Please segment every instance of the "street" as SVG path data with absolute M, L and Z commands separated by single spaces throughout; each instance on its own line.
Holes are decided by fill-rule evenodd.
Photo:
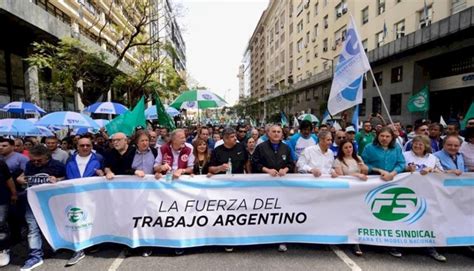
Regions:
M 122 246 L 111 244 L 104 244 L 97 252 L 90 254 L 75 266 L 66 268 L 69 270 L 170 270 L 416 270 L 472 270 L 474 259 L 473 254 L 469 255 L 466 248 L 450 248 L 438 250 L 448 258 L 447 263 L 439 263 L 423 254 L 421 249 L 405 249 L 403 257 L 399 259 L 392 257 L 381 248 L 362 246 L 364 254 L 361 258 L 352 254 L 349 246 L 337 246 L 294 244 L 289 244 L 287 253 L 277 252 L 277 245 L 236 247 L 232 253 L 225 252 L 222 247 L 188 248 L 182 256 L 175 256 L 173 250 L 158 248 L 149 258 L 142 257 L 139 249 L 128 253 Z M 68 251 L 60 250 L 54 255 L 50 252 L 46 255 L 44 264 L 34 270 L 65 270 L 64 265 L 72 253 Z M 26 243 L 13 247 L 12 262 L 2 271 L 19 270 L 26 255 Z

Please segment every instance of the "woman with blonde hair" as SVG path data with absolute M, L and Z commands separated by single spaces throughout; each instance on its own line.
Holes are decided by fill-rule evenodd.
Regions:
M 196 160 L 195 161 L 193 169 L 193 174 L 197 175 L 201 175 L 209 173 L 208 172 L 210 159 L 210 155 L 208 143 L 204 140 L 200 138 L 197 138 L 193 143 L 193 152 Z
M 420 172 L 421 175 L 425 175 L 432 172 L 442 172 L 442 167 L 438 158 L 431 153 L 431 147 L 430 140 L 427 136 L 421 135 L 416 135 L 412 140 L 412 149 L 403 153 L 404 157 L 405 157 L 406 171 L 413 172 Z

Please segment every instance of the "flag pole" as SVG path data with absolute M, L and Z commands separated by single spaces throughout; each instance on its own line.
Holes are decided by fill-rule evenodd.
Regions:
M 376 79 L 375 78 L 374 74 L 372 70 L 372 68 L 370 68 L 370 72 L 375 85 L 378 93 L 381 99 L 382 104 L 386 112 L 390 122 L 392 125 L 393 126 L 394 124 L 389 112 L 382 95 L 380 90 Z

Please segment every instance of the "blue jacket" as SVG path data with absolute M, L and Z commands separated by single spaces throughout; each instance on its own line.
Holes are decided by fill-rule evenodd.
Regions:
M 92 152 L 92 155 L 87 165 L 86 166 L 83 176 L 81 176 L 78 167 L 76 160 L 77 153 L 75 153 L 69 160 L 66 165 L 66 179 L 71 179 L 84 177 L 88 177 L 97 176 L 96 174 L 96 170 L 102 168 L 102 166 L 100 160 L 96 154 Z
M 457 165 L 455 164 L 453 160 L 448 153 L 444 150 L 441 150 L 433 154 L 439 159 L 442 166 L 444 170 L 448 170 L 457 169 L 461 170 L 463 172 L 468 172 L 467 167 L 464 162 L 464 158 L 462 154 L 461 153 L 457 153 L 456 157 Z
M 369 143 L 364 149 L 362 154 L 362 158 L 368 167 L 370 172 L 373 168 L 377 168 L 382 169 L 389 172 L 395 171 L 398 173 L 405 172 L 405 159 L 403 155 L 400 147 L 396 144 L 394 148 L 389 148 L 385 151 L 382 147 Z

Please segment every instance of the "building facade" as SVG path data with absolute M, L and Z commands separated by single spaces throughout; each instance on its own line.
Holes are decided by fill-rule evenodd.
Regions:
M 125 47 L 130 36 L 134 29 L 134 25 L 141 17 L 138 11 L 130 1 L 114 0 L 5 0 L 0 2 L 0 35 L 3 37 L 0 42 L 0 105 L 12 101 L 30 101 L 35 102 L 48 111 L 69 110 L 81 110 L 83 106 L 78 95 L 57 97 L 46 99 L 42 96 L 39 82 L 43 76 L 36 67 L 28 65 L 25 60 L 33 51 L 32 43 L 46 41 L 53 44 L 64 38 L 75 38 L 92 50 L 106 55 L 106 62 L 110 65 L 115 62 Z M 167 31 L 166 37 L 178 45 L 176 52 L 177 57 L 174 64 L 179 70 L 185 69 L 185 50 L 184 43 L 175 20 L 171 25 L 170 36 Z M 146 57 L 137 47 L 133 47 L 126 51 L 123 59 L 118 68 L 122 72 L 129 74 L 134 71 L 134 66 Z M 149 37 L 150 30 L 148 26 L 141 35 Z M 79 82 L 77 87 L 85 87 Z
M 267 116 L 276 115 L 281 109 L 290 115 L 304 111 L 321 116 L 326 109 L 333 71 L 337 63 L 351 13 L 354 20 L 374 73 L 391 116 L 409 124 L 422 115 L 409 113 L 406 108 L 407 99 L 427 84 L 430 89 L 431 95 L 431 109 L 428 115 L 436 121 L 441 113 L 445 119 L 466 111 L 472 99 L 472 75 L 474 68 L 472 37 L 474 21 L 472 16 L 474 0 L 443 0 L 437 1 L 419 0 L 297 0 L 295 1 L 270 1 L 257 27 L 262 28 L 266 34 L 267 40 L 264 50 L 267 67 L 265 71 L 266 91 L 262 98 L 262 90 L 251 87 L 251 96 L 260 100 L 257 104 Z M 364 88 L 364 101 L 360 110 L 360 118 L 367 118 L 373 113 L 381 113 L 386 116 L 373 83 L 372 76 L 368 73 Z M 462 106 L 458 107 L 456 102 L 463 102 Z M 447 61 L 447 65 L 440 61 Z

